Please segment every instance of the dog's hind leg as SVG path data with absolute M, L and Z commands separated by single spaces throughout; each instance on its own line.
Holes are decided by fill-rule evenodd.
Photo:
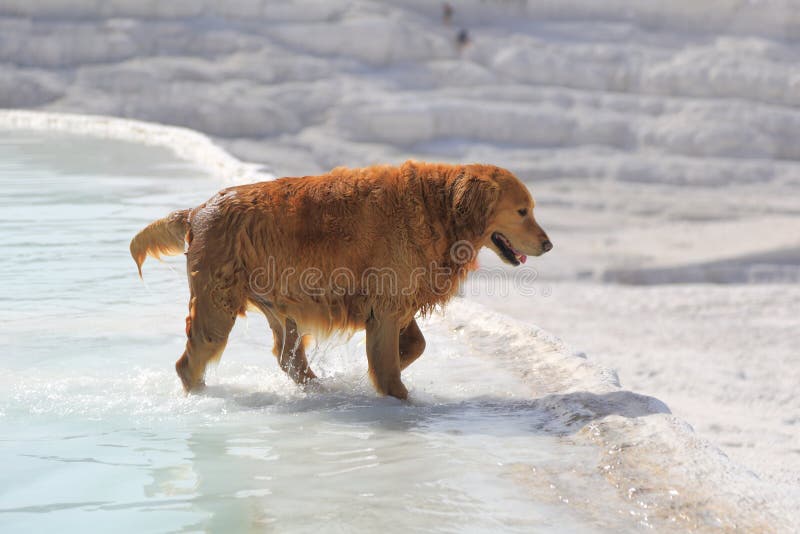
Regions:
M 286 318 L 283 329 L 278 321 L 268 315 L 268 319 L 273 332 L 275 343 L 273 351 L 278 359 L 279 366 L 298 384 L 303 384 L 317 377 L 310 368 L 305 354 L 304 337 L 298 331 L 295 321 L 290 318 Z
M 267 309 L 264 313 L 268 321 L 273 337 L 273 347 L 272 351 L 275 357 L 279 360 L 283 349 L 284 337 L 283 320 L 275 315 L 271 310 Z
M 399 338 L 399 347 L 400 367 L 401 371 L 408 367 L 412 363 L 421 356 L 425 349 L 426 343 L 424 337 L 417 324 L 416 320 L 412 319 L 408 325 L 400 331 Z
M 219 276 L 209 280 L 201 276 L 190 276 L 190 284 L 192 296 L 190 303 L 190 312 L 186 322 L 187 341 L 185 351 L 176 363 L 176 370 L 187 393 L 203 386 L 205 370 L 208 363 L 220 357 L 226 345 L 229 334 L 234 325 L 236 317 L 242 307 L 239 293 L 229 280 Z

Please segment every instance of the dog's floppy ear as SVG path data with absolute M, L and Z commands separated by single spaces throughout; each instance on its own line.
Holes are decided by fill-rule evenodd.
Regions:
M 452 181 L 450 195 L 457 232 L 460 238 L 467 239 L 478 237 L 484 233 L 490 217 L 494 210 L 495 204 L 499 195 L 499 188 L 495 181 L 487 177 L 475 176 L 463 171 Z

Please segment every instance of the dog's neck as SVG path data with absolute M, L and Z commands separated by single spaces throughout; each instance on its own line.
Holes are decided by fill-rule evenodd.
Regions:
M 411 194 L 408 198 L 422 198 L 420 211 L 426 225 L 434 236 L 437 264 L 455 269 L 473 263 L 478 251 L 487 241 L 485 225 L 488 214 L 472 212 L 489 207 L 481 204 L 480 191 L 474 189 L 479 183 L 468 176 L 464 165 L 407 161 L 398 169 L 401 179 Z M 474 193 L 475 198 L 472 204 L 465 202 L 464 192 Z M 472 252 L 467 254 L 469 248 Z

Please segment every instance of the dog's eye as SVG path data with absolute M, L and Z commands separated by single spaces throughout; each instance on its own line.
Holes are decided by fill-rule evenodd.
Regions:
M 518 212 L 521 216 L 525 216 L 527 213 L 527 208 L 522 208 L 524 209 L 519 209 Z

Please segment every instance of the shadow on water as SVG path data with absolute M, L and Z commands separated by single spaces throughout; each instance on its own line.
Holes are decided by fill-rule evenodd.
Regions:
M 365 425 L 386 431 L 402 431 L 429 429 L 446 423 L 463 422 L 463 430 L 490 435 L 528 434 L 535 432 L 562 436 L 574 433 L 589 423 L 611 415 L 633 418 L 671 413 L 668 407 L 656 398 L 627 391 L 616 391 L 604 393 L 576 392 L 549 395 L 528 399 L 479 396 L 462 399 L 432 398 L 419 399 L 413 396 L 408 402 L 388 397 L 377 397 L 371 392 L 340 391 L 320 385 L 306 387 L 305 394 L 292 397 L 270 392 L 255 392 L 251 389 L 233 385 L 215 385 L 206 387 L 199 395 L 221 399 L 238 411 L 261 411 L 283 415 L 316 413 L 325 421 L 341 424 Z M 520 424 L 508 425 L 511 420 Z

